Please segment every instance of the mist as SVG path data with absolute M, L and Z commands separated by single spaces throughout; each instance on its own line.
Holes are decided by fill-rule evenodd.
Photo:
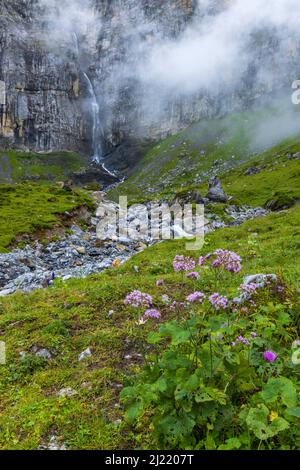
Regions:
M 282 71 L 286 64 L 296 53 L 297 42 L 299 38 L 300 14 L 300 2 L 296 0 L 254 0 L 250 2 L 243 0 L 232 0 L 227 8 L 215 16 L 208 14 L 203 16 L 195 15 L 195 20 L 178 39 L 157 43 L 152 49 L 147 58 L 139 65 L 139 74 L 142 80 L 152 85 L 156 84 L 164 89 L 176 91 L 180 93 L 196 93 L 199 89 L 218 90 L 225 86 L 233 88 L 239 85 L 240 80 L 247 71 L 250 64 L 257 63 L 257 57 L 264 55 L 264 61 L 258 65 L 257 80 L 263 82 L 276 80 L 276 72 Z M 272 35 L 275 48 L 267 50 L 268 42 L 268 33 Z M 216 3 L 212 0 L 205 0 L 206 9 Z M 197 8 L 203 12 L 203 1 L 199 0 Z M 261 34 L 265 34 L 265 42 L 260 42 L 259 38 Z
M 104 8 L 111 9 L 112 21 L 103 32 L 105 16 L 100 14 L 104 2 L 89 0 L 75 0 L 71 2 L 54 0 L 40 0 L 40 6 L 45 9 L 48 25 L 49 43 L 71 40 L 74 32 L 89 43 L 89 53 L 94 56 L 96 67 L 93 78 L 97 95 L 103 111 L 104 132 L 113 126 L 113 111 L 122 93 L 134 84 L 134 96 L 128 119 L 135 120 L 135 133 L 141 137 L 146 136 L 150 128 L 158 128 L 162 131 L 177 130 L 173 110 L 180 106 L 184 121 L 184 109 L 195 107 L 192 120 L 226 114 L 239 108 L 231 105 L 231 96 L 238 96 L 242 104 L 245 93 L 261 96 L 283 87 L 290 87 L 300 71 L 297 60 L 300 56 L 299 38 L 300 24 L 300 0 L 198 0 L 191 20 L 174 35 L 166 34 L 159 18 L 147 15 L 140 2 L 136 0 L 113 1 Z M 264 136 L 285 135 L 298 130 L 298 119 L 289 111 L 274 120 L 270 128 L 257 131 L 257 140 L 265 140 Z M 109 74 L 102 63 L 107 63 L 107 56 L 114 47 L 110 38 L 103 40 L 109 28 L 117 28 L 124 42 L 120 41 L 122 53 L 114 53 L 116 57 L 109 65 Z M 102 38 L 102 49 L 105 59 L 97 51 L 98 38 Z M 205 110 L 196 110 L 199 101 Z M 230 99 L 219 102 L 224 96 Z M 213 100 L 215 108 L 210 107 Z
M 92 0 L 73 0 L 69 1 L 65 0 L 38 0 L 38 4 L 43 12 L 46 23 L 46 30 L 49 36 L 48 41 L 50 46 L 53 42 L 69 40 L 70 37 L 74 32 L 79 35 L 85 35 L 95 28 L 95 34 L 101 28 L 101 24 L 96 15 Z

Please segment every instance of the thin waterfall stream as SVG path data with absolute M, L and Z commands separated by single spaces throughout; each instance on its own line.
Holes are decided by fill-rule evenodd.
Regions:
M 100 118 L 100 110 L 99 106 L 93 86 L 87 74 L 83 71 L 83 76 L 86 82 L 91 101 L 92 130 L 92 151 L 93 149 L 92 161 L 100 165 L 102 157 L 102 151 L 100 139 L 101 134 L 103 133 Z
M 101 123 L 100 114 L 100 109 L 94 87 L 87 73 L 82 71 L 82 75 L 86 83 L 88 92 L 90 99 L 91 105 L 90 105 L 92 121 L 92 157 L 91 155 L 92 162 L 102 166 L 105 171 L 112 176 L 116 177 L 116 174 L 108 169 L 103 161 L 103 152 L 101 142 L 103 139 L 103 128 Z M 79 47 L 78 37 L 76 33 L 73 33 L 73 38 L 76 52 L 78 59 L 80 54 Z

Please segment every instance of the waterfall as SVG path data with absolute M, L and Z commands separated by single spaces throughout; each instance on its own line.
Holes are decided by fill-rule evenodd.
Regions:
M 92 129 L 92 147 L 93 151 L 92 160 L 99 164 L 102 158 L 102 150 L 99 136 L 103 134 L 100 118 L 100 111 L 95 92 L 92 84 L 87 74 L 83 71 L 83 76 L 87 84 L 88 90 L 91 100 Z
M 92 148 L 93 154 L 91 158 L 94 163 L 101 164 L 102 168 L 109 174 L 114 177 L 116 177 L 116 174 L 108 169 L 103 161 L 101 162 L 103 155 L 101 143 L 101 139 L 103 135 L 103 129 L 101 124 L 100 115 L 100 110 L 99 106 L 93 85 L 86 72 L 82 72 L 83 77 L 87 85 L 88 92 L 90 96 L 91 104 L 92 128 Z M 73 37 L 76 54 L 78 59 L 80 54 L 79 47 L 78 35 L 74 32 L 72 35 Z
M 93 154 L 91 158 L 94 163 L 100 164 L 102 158 L 101 137 L 103 135 L 103 131 L 100 119 L 100 110 L 96 95 L 94 89 L 93 85 L 90 79 L 86 73 L 82 72 L 83 77 L 87 85 L 87 89 L 90 97 L 91 105 L 92 129 L 92 150 Z M 76 53 L 78 59 L 80 54 L 79 49 L 79 43 L 77 34 L 75 32 L 72 34 Z

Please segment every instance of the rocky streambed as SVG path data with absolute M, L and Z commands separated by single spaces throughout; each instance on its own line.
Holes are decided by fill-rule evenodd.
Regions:
M 66 236 L 58 241 L 50 243 L 46 246 L 38 242 L 27 246 L 23 249 L 16 249 L 9 253 L 0 255 L 0 296 L 9 295 L 18 290 L 28 292 L 38 288 L 49 287 L 55 279 L 60 278 L 64 280 L 83 277 L 100 272 L 112 266 L 115 261 L 122 262 L 143 249 L 142 243 L 127 241 L 122 243 L 106 242 L 100 246 L 95 231 L 83 231 L 79 226 L 73 226 L 71 235 Z
M 127 238 L 103 241 L 97 238 L 96 228 L 102 217 L 91 217 L 89 229 L 83 230 L 79 225 L 74 225 L 58 240 L 45 245 L 38 241 L 21 248 L 15 249 L 9 253 L 0 254 L 0 297 L 7 296 L 18 291 L 29 292 L 39 288 L 49 288 L 56 279 L 67 280 L 73 278 L 84 278 L 92 274 L 100 273 L 106 269 L 124 262 L 157 241 L 149 238 L 142 238 L 138 241 Z M 206 213 L 205 228 L 205 233 L 230 225 L 238 225 L 249 219 L 266 215 L 267 211 L 261 208 L 240 207 L 230 206 L 226 211 L 231 221 L 226 223 L 213 213 Z M 141 205 L 131 215 L 132 220 L 139 219 Z M 102 208 L 111 207 L 112 203 L 106 200 L 102 193 Z M 173 227 L 173 232 L 178 235 L 180 228 Z

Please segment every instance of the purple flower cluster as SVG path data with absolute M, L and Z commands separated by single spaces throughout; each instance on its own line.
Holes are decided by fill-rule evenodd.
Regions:
M 240 290 L 245 293 L 250 294 L 251 294 L 255 293 L 258 288 L 258 285 L 254 283 L 250 283 L 248 284 L 243 284 L 240 286 Z
M 197 272 L 191 272 L 189 273 L 185 276 L 189 279 L 192 279 L 197 280 L 200 276 L 201 275 Z
M 217 293 L 213 293 L 209 298 L 209 300 L 212 306 L 216 308 L 216 310 L 225 309 L 227 308 L 228 304 L 228 299 L 225 297 Z
M 164 281 L 165 280 L 161 279 L 156 282 L 156 286 L 159 287 L 164 285 Z
M 189 257 L 185 257 L 182 255 L 178 255 L 174 257 L 173 265 L 174 271 L 178 272 L 182 271 L 186 272 L 190 271 L 194 269 L 196 265 L 195 260 Z
M 214 254 L 217 258 L 213 261 L 212 266 L 214 268 L 218 268 L 222 267 L 229 272 L 235 273 L 239 273 L 242 269 L 241 258 L 237 253 L 231 251 L 219 249 L 217 250 L 216 250 Z
M 161 318 L 161 314 L 158 310 L 154 309 L 150 309 L 146 311 L 143 318 L 148 319 L 148 318 L 155 319 L 159 319 Z
M 263 357 L 266 362 L 274 362 L 276 361 L 278 356 L 272 351 L 266 351 L 263 353 Z
M 191 294 L 187 297 L 187 301 L 191 303 L 198 303 L 202 304 L 205 298 L 205 294 L 197 291 Z
M 137 290 L 136 290 L 127 295 L 127 296 L 124 301 L 124 304 L 130 306 L 137 308 L 142 307 L 150 307 L 152 304 L 153 300 L 151 296 L 149 294 L 143 293 Z
M 241 335 L 235 340 L 237 341 L 232 342 L 232 346 L 236 346 L 239 343 L 243 344 L 247 346 L 251 345 L 250 344 L 249 340 L 248 340 L 244 337 Z

